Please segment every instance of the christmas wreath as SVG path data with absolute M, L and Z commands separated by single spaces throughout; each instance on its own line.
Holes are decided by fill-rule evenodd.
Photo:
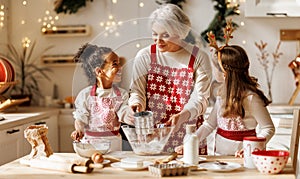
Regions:
M 87 2 L 93 2 L 93 0 L 55 0 L 54 3 L 54 9 L 57 14 L 62 13 L 67 14 L 74 14 L 81 8 L 86 6 Z

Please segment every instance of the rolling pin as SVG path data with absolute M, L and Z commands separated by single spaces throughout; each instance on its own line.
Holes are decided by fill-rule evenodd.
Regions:
M 65 157 L 51 155 L 50 157 L 43 157 L 39 159 L 50 161 L 57 162 L 69 163 L 76 164 L 76 165 L 89 167 L 88 173 L 92 172 L 94 168 L 98 168 L 99 169 L 103 168 L 103 164 L 99 163 L 94 163 L 94 161 L 89 158 L 90 159 L 82 158 L 63 158 Z
M 154 163 L 157 164 L 167 163 L 175 159 L 176 159 L 177 155 L 176 151 L 175 153 L 174 151 L 173 153 L 165 158 L 161 159 L 158 159 L 154 160 Z
M 29 165 L 30 167 L 43 169 L 60 171 L 72 173 L 90 173 L 93 169 L 90 168 L 86 166 L 83 166 L 72 163 L 64 162 L 58 162 L 54 161 L 37 159 L 32 159 L 28 160 L 24 159 L 26 160 L 20 160 L 21 165 L 22 164 Z

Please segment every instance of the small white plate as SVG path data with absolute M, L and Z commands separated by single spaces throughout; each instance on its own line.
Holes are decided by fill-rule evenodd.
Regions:
M 208 160 L 204 157 L 198 157 L 198 161 L 201 162 L 199 161 L 204 161 Z M 176 160 L 182 162 L 183 162 L 183 157 L 177 157 Z
M 228 164 L 226 165 L 222 165 L 218 164 L 215 162 L 205 162 L 207 163 L 202 163 L 198 165 L 198 169 L 205 169 L 209 171 L 220 172 L 227 172 L 232 171 L 238 169 L 242 167 L 239 163 L 229 162 L 225 162 Z
M 127 167 L 121 166 L 121 162 L 112 163 L 111 166 L 115 168 L 118 168 L 131 171 L 143 170 L 147 168 L 148 168 L 149 164 L 150 165 L 154 163 L 148 161 L 144 161 L 143 164 L 143 166 L 141 167 Z

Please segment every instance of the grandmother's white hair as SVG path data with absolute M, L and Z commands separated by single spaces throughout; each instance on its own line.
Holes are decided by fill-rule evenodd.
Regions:
M 178 35 L 181 39 L 185 39 L 191 29 L 191 23 L 189 17 L 184 13 L 182 9 L 181 9 L 176 5 L 168 3 L 168 4 L 161 5 L 159 8 L 152 12 L 149 18 L 150 18 L 150 23 L 151 27 L 154 23 L 156 23 L 165 28 L 168 34 L 173 35 Z

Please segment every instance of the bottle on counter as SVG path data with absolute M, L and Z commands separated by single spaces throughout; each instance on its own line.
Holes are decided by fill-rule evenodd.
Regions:
M 198 138 L 196 134 L 194 134 L 196 127 L 195 125 L 186 125 L 186 135 L 184 136 L 183 143 L 183 162 L 187 164 L 196 165 L 198 164 L 198 160 L 199 144 Z

